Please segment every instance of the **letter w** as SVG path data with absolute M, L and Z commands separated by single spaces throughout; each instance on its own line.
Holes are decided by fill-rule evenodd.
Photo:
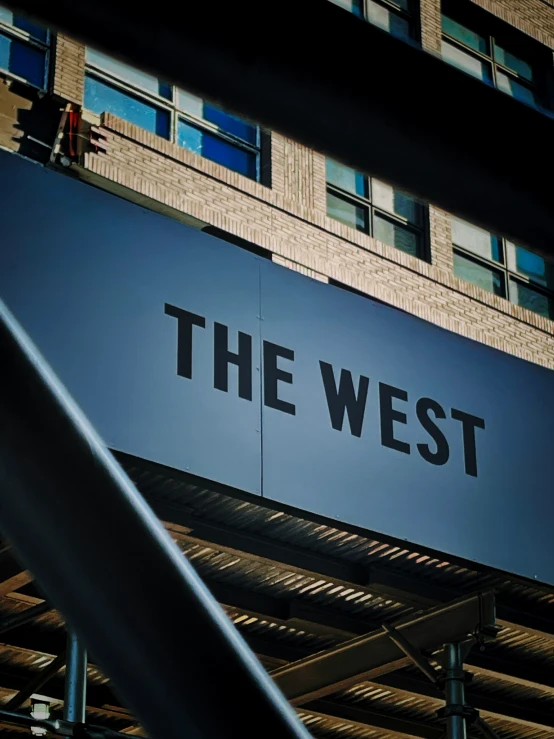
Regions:
M 342 431 L 345 411 L 347 411 L 350 425 L 351 434 L 357 437 L 361 436 L 366 404 L 369 381 L 367 377 L 360 375 L 357 394 L 354 388 L 351 371 L 341 369 L 340 381 L 337 389 L 332 365 L 320 360 L 320 367 L 332 426 L 334 430 Z

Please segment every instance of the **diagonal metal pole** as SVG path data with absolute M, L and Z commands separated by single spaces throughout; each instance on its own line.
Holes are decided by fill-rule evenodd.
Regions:
M 123 699 L 151 735 L 168 739 L 211 739 L 216 736 L 258 739 L 262 722 L 267 739 L 309 739 L 305 728 L 190 565 L 6 307 L 0 301 L 0 486 L 1 526 L 23 562 L 88 647 Z M 218 680 L 217 701 L 214 706 L 214 680 Z M 155 584 L 156 598 L 151 597 L 152 587 L 145 584 Z

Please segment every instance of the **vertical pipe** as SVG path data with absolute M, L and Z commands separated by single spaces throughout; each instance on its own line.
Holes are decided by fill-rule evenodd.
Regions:
M 74 632 L 68 630 L 67 641 L 67 651 L 65 685 L 64 716 L 65 720 L 77 723 L 85 723 L 87 673 L 87 653 L 84 646 Z
M 465 701 L 465 676 L 463 666 L 463 661 L 459 644 L 446 644 L 444 648 L 445 692 L 447 715 L 446 723 L 447 731 L 447 739 L 466 739 L 466 721 L 462 711 Z M 452 710 L 451 714 L 448 709 Z

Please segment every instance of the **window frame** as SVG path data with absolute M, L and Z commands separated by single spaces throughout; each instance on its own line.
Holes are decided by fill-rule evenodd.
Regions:
M 402 9 L 394 0 L 373 0 L 374 3 L 390 11 L 407 22 L 410 30 L 408 38 L 412 42 L 420 44 L 421 40 L 421 24 L 419 0 L 408 0 L 409 10 Z M 360 12 L 349 11 L 345 8 L 346 12 L 350 12 L 357 17 L 378 27 L 369 20 L 368 7 L 369 0 L 359 0 Z M 340 3 L 334 3 L 341 7 Z M 380 30 L 387 32 L 384 28 Z M 402 36 L 402 40 L 405 40 Z
M 491 291 L 486 291 L 496 296 L 504 299 L 512 304 L 536 314 L 545 317 L 541 314 L 516 302 L 512 298 L 510 286 L 511 281 L 527 286 L 535 292 L 543 296 L 554 303 L 554 288 L 550 289 L 538 284 L 530 278 L 510 268 L 508 264 L 508 254 L 507 243 L 514 243 L 496 234 L 490 234 L 498 239 L 501 261 L 499 261 L 478 255 L 465 247 L 455 243 L 452 237 L 452 245 L 453 253 L 485 268 L 489 271 L 499 273 L 502 279 L 503 295 L 498 295 Z M 471 281 L 459 276 L 454 272 L 454 276 L 464 282 L 480 287 Z M 546 316 L 550 320 L 554 320 L 554 316 Z M 534 250 L 523 247 L 529 251 Z M 515 249 L 519 245 L 515 244 Z
M 210 134 L 226 142 L 235 147 L 255 156 L 256 166 L 256 175 L 255 180 L 240 172 L 235 172 L 250 180 L 259 183 L 265 184 L 263 156 L 265 147 L 264 132 L 258 124 L 248 124 L 256 127 L 256 144 L 251 143 L 226 131 L 215 124 L 191 113 L 180 109 L 177 102 L 178 98 L 177 85 L 167 83 L 171 91 L 171 100 L 130 83 L 122 76 L 107 70 L 87 59 L 85 66 L 85 76 L 97 79 L 116 88 L 132 97 L 142 99 L 147 103 L 168 113 L 169 117 L 169 138 L 165 139 L 178 145 L 178 125 L 180 119 L 203 132 Z M 213 163 L 225 167 L 225 164 Z M 208 161 L 213 161 L 199 154 Z M 186 147 L 180 147 L 187 151 Z
M 386 210 L 373 203 L 373 181 L 380 179 L 361 173 L 366 180 L 366 189 L 368 196 L 366 197 L 340 187 L 326 180 L 326 195 L 330 194 L 342 200 L 363 208 L 367 215 L 365 219 L 367 226 L 367 230 L 358 229 L 330 216 L 326 207 L 326 216 L 358 232 L 363 233 L 375 239 L 374 220 L 375 213 L 385 221 L 397 223 L 408 231 L 416 235 L 419 240 L 418 254 L 413 255 L 391 244 L 387 245 L 397 249 L 401 252 L 430 263 L 430 230 L 427 206 L 412 195 L 396 189 L 415 201 L 420 209 L 421 222 L 419 226 L 411 222 L 405 217 Z
M 488 65 L 491 73 L 491 82 L 480 80 L 506 94 L 498 84 L 498 76 L 499 72 L 531 92 L 538 100 L 538 104 L 531 104 L 511 95 L 514 99 L 539 111 L 552 115 L 554 105 L 552 72 L 554 70 L 551 50 L 518 30 L 479 7 L 470 7 L 464 2 L 458 4 L 448 0 L 443 0 L 441 11 L 441 40 Z M 465 26 L 487 41 L 488 53 L 481 52 L 445 32 L 443 25 L 444 16 Z M 531 67 L 535 81 L 529 81 L 496 59 L 495 46 L 508 50 L 517 48 L 517 57 Z
M 39 86 L 33 83 L 3 67 L 0 67 L 0 73 L 10 79 L 43 92 L 47 92 L 49 88 L 50 76 L 51 50 L 53 35 L 49 28 L 44 27 L 46 35 L 46 41 L 41 41 L 28 32 L 4 21 L 0 20 L 0 33 L 27 45 L 37 49 L 45 54 L 45 59 L 43 85 Z

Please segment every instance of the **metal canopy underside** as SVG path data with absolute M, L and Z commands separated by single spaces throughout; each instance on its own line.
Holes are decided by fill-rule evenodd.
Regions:
M 140 13 L 131 0 L 97 0 L 93 3 L 76 3 L 71 0 L 13 0 L 10 4 L 69 34 L 218 103 L 313 148 L 381 178 L 454 213 L 550 255 L 554 253 L 553 178 L 537 177 L 537 162 L 545 173 L 554 170 L 554 118 L 530 108 L 447 64 L 439 58 L 395 38 L 325 0 L 280 0 L 267 21 L 260 19 L 259 3 L 249 0 L 173 4 L 161 0 L 155 13 Z
M 491 622 L 490 600 L 471 596 L 496 593 L 498 637 L 471 651 L 465 667 L 475 674 L 466 697 L 502 738 L 539 739 L 554 736 L 554 592 L 492 572 L 476 570 L 338 527 L 302 519 L 288 512 L 267 508 L 206 484 L 127 457 L 120 458 L 125 467 L 244 637 L 296 706 L 298 714 L 315 737 L 441 738 L 443 729 L 435 714 L 444 703 L 439 692 L 386 637 L 381 625 L 394 623 L 432 660 L 444 639 L 462 635 L 469 621 Z M 50 610 L 30 622 L 4 632 L 0 639 L 0 700 L 4 704 L 66 648 L 66 637 L 60 615 Z M 90 655 L 87 721 L 138 736 L 143 733 L 94 664 L 94 655 Z M 44 599 L 29 575 L 21 570 L 8 548 L 0 556 L 0 610 L 4 617 L 40 607 Z M 54 713 L 63 703 L 63 670 L 37 691 L 52 700 Z M 368 673 L 362 676 L 354 659 L 339 661 L 350 645 L 361 641 L 371 647 L 362 658 Z M 0 724 L 3 736 L 19 735 L 20 730 Z M 340 684 L 337 657 L 339 670 L 350 669 L 348 679 Z M 156 599 L 156 582 L 144 583 Z M 214 674 L 214 705 L 217 705 L 218 681 Z M 307 694 L 315 679 L 318 687 Z

